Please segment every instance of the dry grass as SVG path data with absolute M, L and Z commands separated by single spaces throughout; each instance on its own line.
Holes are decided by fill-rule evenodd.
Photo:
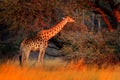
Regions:
M 1 64 L 0 67 L 0 80 L 120 80 L 120 67 L 119 65 L 106 68 L 103 68 L 99 69 L 95 66 L 87 66 L 83 65 L 83 60 L 81 60 L 76 64 L 72 63 L 72 62 L 66 65 L 66 64 L 59 60 L 57 60 L 51 61 L 53 60 L 49 61 L 48 64 L 46 61 L 44 66 L 45 67 L 40 66 L 36 66 L 32 67 L 29 66 L 21 67 L 18 65 L 18 62 L 14 62 L 14 63 L 10 61 L 11 62 Z M 49 60 L 45 60 L 47 61 Z

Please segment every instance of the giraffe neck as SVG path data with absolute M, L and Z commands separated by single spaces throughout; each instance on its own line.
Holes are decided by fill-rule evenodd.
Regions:
M 61 31 L 64 26 L 67 22 L 67 19 L 64 19 L 54 27 L 48 30 L 48 35 L 47 33 L 48 37 L 48 40 L 53 37 Z

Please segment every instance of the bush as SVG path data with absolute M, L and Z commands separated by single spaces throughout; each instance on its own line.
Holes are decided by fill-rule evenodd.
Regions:
M 106 64 L 115 64 L 119 62 L 120 60 L 120 48 L 119 50 L 120 45 L 119 32 L 110 32 L 104 31 L 96 33 L 90 32 L 82 33 L 78 31 L 74 32 L 69 30 L 70 31 L 62 31 L 61 34 L 60 38 L 65 42 L 67 43 L 63 45 L 65 46 L 60 50 L 67 56 L 65 56 L 65 60 L 71 61 L 71 60 L 75 61 L 79 61 L 79 59 L 84 59 L 86 64 L 99 64 L 97 65 Z

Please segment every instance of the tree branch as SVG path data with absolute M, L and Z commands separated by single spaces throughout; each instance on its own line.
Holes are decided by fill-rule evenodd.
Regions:
M 113 31 L 113 29 L 108 18 L 107 17 L 104 11 L 96 5 L 91 2 L 88 2 L 88 5 L 94 9 L 99 13 L 101 14 L 104 21 L 107 25 L 109 30 L 109 31 Z

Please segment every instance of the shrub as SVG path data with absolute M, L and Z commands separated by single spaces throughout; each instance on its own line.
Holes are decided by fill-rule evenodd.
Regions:
M 67 56 L 65 56 L 65 60 L 68 60 L 79 61 L 79 59 L 84 59 L 86 64 L 92 64 L 94 63 L 99 65 L 104 64 L 115 64 L 119 62 L 120 60 L 120 51 L 119 46 L 120 48 L 119 32 L 110 32 L 104 31 L 96 33 L 90 32 L 82 33 L 78 31 L 74 32 L 69 30 L 70 31 L 62 31 L 61 34 L 60 38 L 65 42 L 67 43 L 63 45 L 65 46 L 60 50 Z

